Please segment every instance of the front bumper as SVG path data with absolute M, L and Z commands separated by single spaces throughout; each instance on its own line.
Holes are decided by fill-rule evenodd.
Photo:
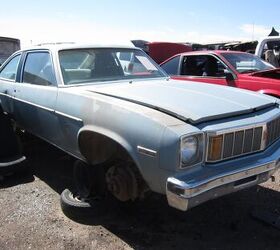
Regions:
M 212 199 L 261 183 L 267 181 L 280 166 L 280 151 L 279 142 L 278 145 L 274 145 L 270 151 L 262 154 L 257 154 L 257 156 L 250 156 L 246 162 L 246 159 L 231 161 L 227 163 L 220 164 L 220 166 L 201 167 L 201 169 L 194 175 L 190 175 L 186 173 L 177 175 L 173 177 L 168 177 L 166 184 L 166 194 L 169 205 L 183 211 L 185 211 L 206 201 Z

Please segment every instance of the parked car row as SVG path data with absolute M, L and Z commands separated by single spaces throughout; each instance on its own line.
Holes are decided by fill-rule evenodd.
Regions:
M 80 206 L 93 196 L 111 193 L 118 201 L 133 201 L 142 198 L 148 190 L 165 195 L 170 206 L 185 211 L 208 200 L 267 181 L 280 166 L 280 118 L 279 99 L 274 97 L 242 89 L 197 82 L 196 78 L 210 82 L 212 77 L 221 81 L 220 85 L 228 85 L 227 82 L 243 87 L 246 76 L 248 84 L 258 78 L 266 82 L 265 72 L 257 73 L 250 71 L 258 67 L 273 75 L 276 71 L 272 66 L 254 58 L 255 65 L 248 63 L 248 58 L 242 59 L 243 54 L 213 52 L 205 55 L 193 53 L 178 55 L 161 65 L 168 71 L 167 64 L 171 62 L 175 69 L 172 79 L 140 49 L 133 47 L 107 46 L 80 46 L 71 44 L 61 45 L 40 46 L 15 52 L 0 68 L 0 103 L 3 110 L 13 118 L 19 126 L 54 145 L 78 159 L 74 169 L 74 178 L 77 188 L 76 192 L 63 193 L 63 207 Z M 200 70 L 199 75 L 192 75 L 188 82 L 180 81 L 179 74 L 184 73 L 182 79 L 186 78 L 187 65 L 191 60 L 196 62 L 196 70 Z M 208 64 L 207 59 L 215 61 L 216 75 L 208 75 L 213 65 Z

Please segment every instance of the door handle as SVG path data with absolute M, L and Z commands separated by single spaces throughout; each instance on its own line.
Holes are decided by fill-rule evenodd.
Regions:
M 8 90 L 4 90 L 4 94 L 8 94 Z

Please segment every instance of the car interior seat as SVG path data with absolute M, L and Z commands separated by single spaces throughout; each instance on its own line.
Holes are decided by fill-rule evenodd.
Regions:
M 104 78 L 120 76 L 124 76 L 124 73 L 122 68 L 121 65 L 118 65 L 115 59 L 111 53 L 109 52 L 103 52 L 99 53 L 96 53 L 95 62 L 95 66 L 93 71 L 92 72 L 92 77 L 95 78 Z
M 206 76 L 213 76 L 213 77 L 217 76 L 218 70 L 218 65 L 217 61 L 214 57 L 210 56 L 207 59 L 206 63 L 205 64 L 203 75 Z
M 202 75 L 200 74 L 199 73 L 197 67 L 197 63 L 195 58 L 190 57 L 186 57 L 185 59 L 184 57 L 183 65 L 181 73 L 182 75 L 197 76 Z
M 269 62 L 271 64 L 276 67 L 279 67 L 279 63 L 277 59 L 272 50 L 266 50 L 264 56 L 265 54 L 265 61 Z

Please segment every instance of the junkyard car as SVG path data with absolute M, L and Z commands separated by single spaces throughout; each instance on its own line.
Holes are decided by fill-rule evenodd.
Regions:
M 256 56 L 245 52 L 227 51 L 198 51 L 196 52 L 189 52 L 177 55 L 167 60 L 160 65 L 173 79 L 176 79 L 190 81 L 204 82 L 229 86 L 246 89 L 274 96 L 280 98 L 280 69 L 275 67 Z
M 112 194 L 121 201 L 135 200 L 148 188 L 156 193 L 166 194 L 169 205 L 181 210 L 186 210 L 210 199 L 266 181 L 279 166 L 280 150 L 280 113 L 279 104 L 276 98 L 238 89 L 208 84 L 186 83 L 171 80 L 157 65 L 152 62 L 142 50 L 131 47 L 110 47 L 63 45 L 37 47 L 20 51 L 11 56 L 0 69 L 0 91 L 1 105 L 6 112 L 12 115 L 17 123 L 22 127 L 90 165 L 92 169 L 103 167 L 104 173 L 104 182 Z M 124 70 L 120 58 L 132 58 L 130 67 Z

